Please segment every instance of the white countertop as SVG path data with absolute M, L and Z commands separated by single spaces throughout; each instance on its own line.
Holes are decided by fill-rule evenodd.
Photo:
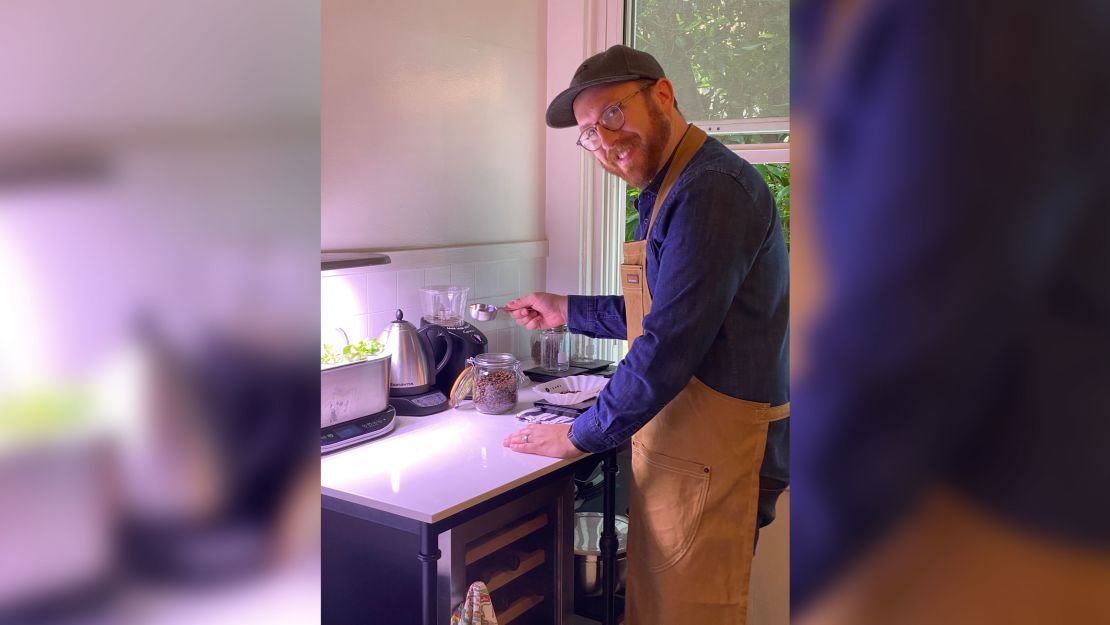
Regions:
M 428 523 L 435 522 L 565 466 L 575 461 L 518 453 L 501 446 L 505 436 L 526 425 L 514 415 L 528 408 L 539 398 L 532 387 L 520 389 L 517 406 L 504 415 L 486 415 L 477 412 L 469 400 L 458 408 L 423 417 L 398 416 L 395 430 L 386 436 L 323 456 L 321 460 L 321 486 L 323 494 L 377 510 Z

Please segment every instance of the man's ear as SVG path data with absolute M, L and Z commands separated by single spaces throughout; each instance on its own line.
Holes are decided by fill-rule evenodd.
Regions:
M 656 98 L 656 102 L 664 111 L 668 111 L 674 108 L 674 92 L 672 83 L 666 78 L 662 78 L 657 81 L 652 90 L 652 97 Z

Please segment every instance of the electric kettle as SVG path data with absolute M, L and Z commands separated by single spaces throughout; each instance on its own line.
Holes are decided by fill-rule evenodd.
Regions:
M 444 368 L 452 354 L 452 341 L 443 327 L 436 325 L 429 325 L 417 330 L 413 324 L 403 319 L 403 310 L 397 309 L 396 317 L 382 333 L 379 340 L 383 343 L 386 352 L 390 353 L 390 395 L 395 396 L 417 395 L 431 390 L 436 379 L 436 374 Z M 443 341 L 446 346 L 445 352 L 439 363 L 432 364 L 432 355 L 436 353 L 432 342 L 437 339 Z

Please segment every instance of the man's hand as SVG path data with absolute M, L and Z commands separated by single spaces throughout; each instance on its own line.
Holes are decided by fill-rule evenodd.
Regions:
M 518 325 L 524 326 L 531 330 L 554 327 L 566 324 L 567 318 L 568 297 L 544 292 L 535 292 L 509 302 L 501 308 L 510 313 Z
M 519 452 L 558 458 L 577 458 L 587 454 L 579 450 L 573 445 L 567 435 L 571 426 L 567 424 L 531 424 L 511 434 L 503 440 L 503 445 L 514 451 Z

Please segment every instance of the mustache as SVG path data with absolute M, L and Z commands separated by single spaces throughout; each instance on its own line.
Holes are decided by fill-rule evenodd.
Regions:
M 617 154 L 629 149 L 636 147 L 639 142 L 635 140 L 629 140 L 614 145 L 606 152 L 606 162 L 612 166 L 616 167 Z

